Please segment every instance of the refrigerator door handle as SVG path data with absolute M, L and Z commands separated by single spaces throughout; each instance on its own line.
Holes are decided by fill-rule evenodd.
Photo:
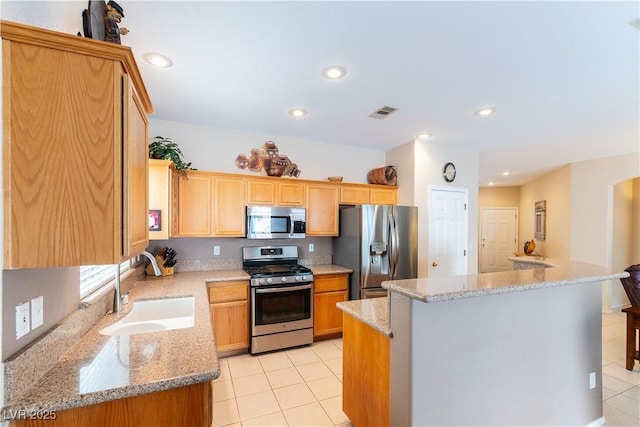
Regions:
M 360 288 L 364 287 L 368 282 L 369 277 L 370 273 L 370 261 L 371 255 L 369 255 L 360 259 L 361 269 L 361 277 Z M 361 237 L 360 235 L 361 240 L 365 238 L 369 239 L 370 233 L 370 226 L 367 214 L 364 206 L 362 209 L 361 225 L 362 223 Z M 369 245 L 369 251 L 371 248 Z M 362 242 L 359 244 L 362 245 Z
M 390 275 L 390 279 L 395 279 L 397 272 L 398 252 L 399 238 L 399 234 L 396 223 L 395 218 L 393 207 L 389 207 L 388 213 L 389 235 L 389 253 Z

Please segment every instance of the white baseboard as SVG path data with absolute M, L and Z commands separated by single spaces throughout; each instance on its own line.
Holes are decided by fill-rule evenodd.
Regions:
M 601 426 L 606 424 L 606 420 L 604 416 L 592 421 L 585 426 L 586 427 L 596 427 Z

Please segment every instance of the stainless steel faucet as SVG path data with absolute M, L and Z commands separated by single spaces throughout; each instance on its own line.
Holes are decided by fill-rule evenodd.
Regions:
M 117 313 L 121 312 L 122 308 L 122 299 L 120 285 L 120 264 L 116 264 L 116 270 L 114 288 L 115 289 L 113 307 L 113 312 Z M 153 268 L 155 276 L 161 276 L 162 273 L 158 265 L 154 256 L 148 252 L 145 251 L 140 254 L 148 258 Z
M 148 252 L 146 251 L 145 251 L 140 254 L 148 258 L 153 268 L 155 276 L 160 276 L 163 274 L 162 273 L 158 265 L 154 256 Z

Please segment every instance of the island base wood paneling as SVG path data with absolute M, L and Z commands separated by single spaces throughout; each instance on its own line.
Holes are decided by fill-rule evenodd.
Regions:
M 12 421 L 9 426 L 16 427 L 46 426 L 51 427 L 132 427 L 151 426 L 155 427 L 196 426 L 209 427 L 212 422 L 212 392 L 211 381 L 117 400 L 61 411 L 40 414 L 40 416 L 50 416 L 45 420 L 27 419 Z M 39 414 L 33 414 L 34 418 Z
M 376 426 L 389 426 L 390 352 L 390 338 L 384 335 L 346 313 L 343 313 L 343 411 L 355 427 Z

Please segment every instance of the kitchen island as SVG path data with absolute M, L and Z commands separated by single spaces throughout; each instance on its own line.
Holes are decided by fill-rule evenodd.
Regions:
M 389 291 L 388 304 L 380 303 L 375 306 L 378 311 L 388 307 L 388 325 L 368 324 L 372 331 L 389 336 L 389 425 L 596 425 L 604 423 L 602 408 L 601 359 L 601 281 L 626 277 L 626 272 L 615 273 L 598 266 L 567 261 L 563 266 L 441 278 L 413 279 L 383 282 L 383 287 Z M 357 319 L 363 316 L 358 300 L 339 304 L 345 315 Z M 346 351 L 352 338 L 346 329 L 343 344 Z M 349 386 L 345 375 L 344 393 L 348 393 Z

